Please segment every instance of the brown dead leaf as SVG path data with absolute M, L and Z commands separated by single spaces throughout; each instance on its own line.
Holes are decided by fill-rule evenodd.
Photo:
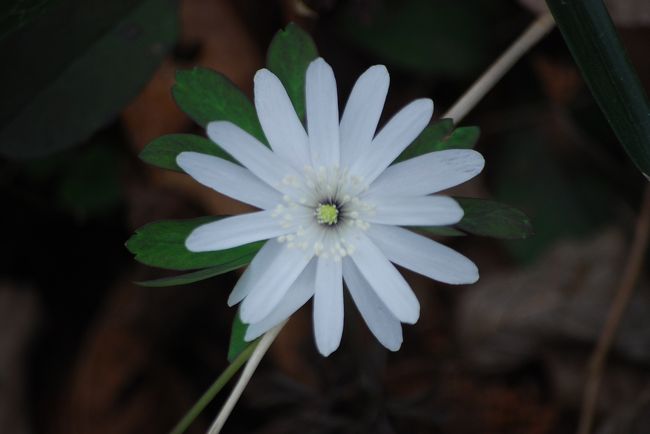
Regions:
M 250 95 L 252 90 L 252 78 L 256 70 L 262 66 L 262 56 L 251 36 L 229 2 L 225 0 L 182 0 L 181 5 L 181 24 L 182 32 L 178 46 L 187 51 L 197 51 L 197 57 L 189 63 L 170 55 L 159 69 L 140 95 L 123 111 L 122 118 L 126 132 L 136 153 L 140 152 L 147 143 L 160 136 L 167 134 L 188 131 L 192 128 L 192 121 L 178 109 L 171 95 L 171 89 L 175 80 L 175 73 L 179 69 L 192 67 L 196 65 L 211 68 L 224 74 Z M 218 194 L 200 185 L 186 176 L 150 167 L 153 182 L 161 187 L 175 189 L 194 199 L 212 214 L 231 214 L 250 210 L 251 208 Z
M 26 375 L 28 345 L 35 331 L 39 318 L 39 307 L 35 294 L 30 291 L 5 282 L 0 284 L 0 433 L 27 434 L 31 432 L 26 399 L 28 385 Z
M 556 104 L 565 106 L 572 102 L 582 87 L 582 80 L 578 71 L 574 65 L 556 62 L 547 57 L 541 56 L 536 56 L 533 61 L 533 67 L 541 81 L 543 89 L 550 99 Z
M 540 259 L 537 264 L 527 269 L 490 275 L 464 293 L 459 303 L 457 329 L 460 342 L 468 361 L 477 368 L 491 372 L 508 372 L 532 361 L 541 361 L 545 366 L 557 399 L 565 405 L 575 406 L 580 402 L 587 359 L 600 333 L 621 274 L 628 246 L 619 230 L 610 230 L 591 240 L 562 242 Z M 611 351 L 611 358 L 628 364 L 626 369 L 615 370 L 611 367 L 604 380 L 601 407 L 610 409 L 633 398 L 645 383 L 630 365 L 650 362 L 650 295 L 646 281 L 642 281 L 628 306 Z

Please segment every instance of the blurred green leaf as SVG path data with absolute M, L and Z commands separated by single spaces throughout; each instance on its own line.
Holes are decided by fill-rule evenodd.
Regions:
M 469 149 L 473 148 L 479 138 L 480 132 L 479 128 L 471 126 L 454 129 L 452 120 L 448 119 L 442 119 L 424 128 L 422 132 L 398 157 L 393 164 L 406 160 L 431 152 L 449 149 Z
M 615 28 L 605 6 L 601 0 L 570 1 L 562 0 L 547 0 L 548 5 L 564 38 L 592 93 L 624 148 L 632 160 L 643 174 L 650 180 L 650 104 L 644 89 L 626 55 Z
M 508 205 L 491 200 L 472 198 L 455 198 L 461 206 L 465 213 L 462 220 L 456 226 L 458 229 L 475 235 L 484 236 L 501 239 L 524 239 L 533 234 L 533 228 L 531 223 L 527 216 L 521 211 Z
M 524 263 L 530 263 L 536 259 L 558 240 L 568 238 L 582 238 L 590 235 L 612 220 L 614 214 L 621 204 L 612 192 L 611 181 L 600 172 L 585 164 L 583 155 L 577 154 L 574 162 L 564 153 L 561 158 L 551 153 L 551 147 L 544 142 L 545 138 L 539 131 L 531 130 L 524 133 L 512 133 L 502 140 L 502 145 L 491 161 L 492 166 L 500 168 L 494 174 L 494 190 L 496 199 L 511 204 L 524 211 L 531 221 L 535 231 L 535 235 L 526 240 L 509 242 L 506 245 L 515 258 Z
M 104 142 L 95 144 L 70 155 L 70 159 L 60 169 L 62 177 L 57 188 L 57 194 L 59 202 L 65 209 L 72 211 L 76 216 L 87 217 L 105 213 L 113 209 L 119 204 L 121 197 L 121 188 L 118 173 L 118 156 L 112 144 Z
M 244 265 L 250 261 L 265 242 L 256 242 L 225 250 L 206 252 L 191 252 L 185 246 L 185 241 L 191 232 L 198 226 L 220 219 L 220 217 L 204 217 L 187 220 L 167 220 L 150 223 L 138 229 L 126 243 L 128 250 L 135 255 L 135 259 L 147 265 L 174 270 L 189 270 L 220 266 L 235 263 Z
M 232 326 L 230 339 L 228 353 L 227 357 L 229 362 L 233 362 L 237 356 L 243 352 L 248 346 L 252 344 L 251 342 L 246 342 L 244 339 L 246 331 L 248 326 L 242 322 L 238 311 L 235 317 Z
M 177 8 L 175 2 L 167 0 L 61 0 L 48 6 L 47 14 L 35 11 L 19 30 L 14 30 L 0 41 L 0 49 L 5 67 L 0 69 L 0 154 L 12 157 L 28 157 L 45 155 L 81 142 L 107 123 L 134 97 L 153 73 L 175 40 L 177 33 Z
M 267 68 L 280 79 L 288 94 L 299 117 L 304 120 L 305 116 L 305 78 L 307 68 L 310 62 L 318 57 L 318 50 L 311 36 L 294 23 L 290 23 L 285 29 L 277 32 L 270 44 L 267 54 Z
M 0 41 L 13 32 L 19 30 L 33 20 L 45 13 L 48 9 L 56 1 L 52 0 L 4 0 L 0 5 Z
M 155 166 L 166 169 L 177 171 L 183 171 L 176 163 L 176 158 L 179 153 L 189 151 L 201 153 L 216 156 L 237 163 L 233 158 L 212 141 L 197 135 L 187 134 L 170 134 L 158 138 L 149 143 L 138 156 L 144 161 Z
M 184 285 L 208 279 L 237 269 L 249 263 L 251 258 L 245 255 L 236 260 L 212 267 L 176 276 L 136 282 L 138 285 L 146 287 L 166 287 Z
M 173 96 L 179 107 L 198 124 L 204 127 L 210 122 L 222 120 L 234 123 L 261 141 L 266 144 L 266 139 L 261 128 L 254 106 L 244 93 L 238 88 L 224 75 L 209 69 L 198 67 L 190 70 L 182 70 L 177 72 L 176 81 L 172 89 Z
M 489 60 L 489 45 L 492 27 L 498 18 L 491 11 L 493 1 L 473 1 L 470 7 L 466 2 L 453 1 L 405 0 L 376 2 L 360 17 L 354 14 L 355 6 L 353 2 L 341 19 L 338 27 L 345 38 L 393 67 L 423 75 L 443 75 L 455 77 L 470 77 L 477 73 Z

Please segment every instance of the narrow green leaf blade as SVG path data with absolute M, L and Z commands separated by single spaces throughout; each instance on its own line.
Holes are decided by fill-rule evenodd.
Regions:
M 650 177 L 650 104 L 644 89 L 626 55 L 615 28 L 605 6 L 601 0 L 568 1 L 564 0 L 547 0 L 548 5 L 562 34 L 594 97 L 629 156 L 646 178 Z
M 453 123 L 451 119 L 442 119 L 424 128 L 422 132 L 400 155 L 393 164 L 413 158 L 430 152 L 439 151 L 447 149 L 469 149 L 473 148 L 479 138 L 480 132 L 479 127 L 461 127 L 453 130 Z
M 144 161 L 155 166 L 166 169 L 176 171 L 183 171 L 176 163 L 176 158 L 179 153 L 189 151 L 201 153 L 216 156 L 237 163 L 233 158 L 212 141 L 197 135 L 187 134 L 170 134 L 158 138 L 149 143 L 138 156 Z
M 299 117 L 305 120 L 305 81 L 306 71 L 309 63 L 318 57 L 318 50 L 311 36 L 294 23 L 290 23 L 285 29 L 277 32 L 270 44 L 267 54 L 267 68 L 280 79 L 288 94 Z
M 238 311 L 235 317 L 233 323 L 231 333 L 229 347 L 227 356 L 229 363 L 236 359 L 238 355 L 242 353 L 248 346 L 252 344 L 251 342 L 246 342 L 244 339 L 245 334 L 248 326 L 242 322 Z
M 532 224 L 526 215 L 522 212 L 508 205 L 491 200 L 472 198 L 454 198 L 459 202 L 465 213 L 462 220 L 455 227 L 465 232 L 480 236 L 484 236 L 501 239 L 524 239 L 533 234 Z
M 127 241 L 126 246 L 129 251 L 135 255 L 135 259 L 147 265 L 174 270 L 192 270 L 222 265 L 237 262 L 244 264 L 252 259 L 265 242 L 256 242 L 224 250 L 209 252 L 191 252 L 185 246 L 185 241 L 194 228 L 219 219 L 219 217 L 204 217 L 195 219 L 183 220 L 167 220 L 150 223 L 138 229 L 132 237 Z
M 176 81 L 172 89 L 173 96 L 179 107 L 191 118 L 204 128 L 209 122 L 223 120 L 232 122 L 255 137 L 263 143 L 267 143 L 253 105 L 243 92 L 239 89 L 224 75 L 209 69 L 197 67 L 190 70 L 182 70 L 177 72 Z

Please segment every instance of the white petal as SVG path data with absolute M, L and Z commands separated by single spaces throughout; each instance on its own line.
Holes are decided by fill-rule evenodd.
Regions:
M 295 229 L 282 226 L 277 218 L 271 216 L 272 211 L 259 211 L 225 218 L 198 227 L 191 232 L 185 243 L 186 247 L 193 252 L 201 252 L 221 250 L 243 245 L 255 241 L 264 240 L 285 234 Z
M 388 73 L 384 65 L 375 65 L 366 70 L 359 78 L 352 89 L 340 122 L 340 134 L 341 166 L 349 166 L 361 156 L 369 152 L 370 145 L 375 134 L 385 101 L 390 81 Z
M 415 225 L 426 226 L 438 226 L 458 223 L 463 217 L 463 210 L 455 200 L 449 197 L 443 196 L 416 196 L 414 197 L 385 197 L 377 198 L 375 212 L 365 219 L 370 222 L 383 224 L 411 226 Z
M 343 263 L 343 275 L 349 291 L 354 302 L 368 327 L 383 346 L 392 351 L 398 351 L 403 341 L 401 324 L 397 318 L 390 312 L 358 270 L 352 261 L 348 258 L 344 258 Z
M 248 326 L 245 336 L 245 341 L 252 341 L 280 323 L 288 318 L 307 302 L 314 295 L 314 287 L 316 268 L 316 262 L 313 258 L 297 279 L 291 286 L 283 298 L 268 316 L 258 322 Z
M 234 199 L 265 209 L 272 208 L 282 201 L 282 194 L 261 181 L 245 168 L 214 156 L 193 152 L 181 152 L 176 159 L 177 164 L 190 176 L 200 183 Z
M 279 79 L 267 69 L 261 69 L 255 74 L 254 83 L 255 107 L 263 130 L 274 152 L 283 159 L 291 162 L 296 169 L 302 170 L 304 166 L 310 164 L 308 137 L 300 120 L 297 115 L 284 87 Z
M 226 121 L 216 121 L 208 124 L 207 131 L 208 136 L 227 152 L 247 168 L 256 176 L 271 186 L 277 189 L 282 189 L 282 180 L 289 175 L 299 177 L 300 175 L 285 161 L 251 135 L 233 123 Z
M 330 258 L 321 257 L 318 258 L 315 283 L 313 318 L 316 343 L 320 353 L 324 356 L 328 356 L 339 347 L 343 330 L 344 312 L 342 281 L 342 268 L 341 261 L 335 261 Z
M 405 229 L 397 227 L 377 225 L 372 225 L 368 231 L 368 235 L 387 257 L 391 261 L 406 268 L 431 278 L 435 280 L 450 284 L 468 284 L 476 282 L 479 277 L 478 270 L 475 264 L 469 259 L 448 247 Z
M 243 322 L 249 324 L 259 322 L 271 313 L 306 266 L 313 256 L 310 252 L 297 248 L 290 248 L 285 246 L 280 253 L 273 258 L 265 269 L 261 271 L 251 283 L 249 293 L 241 304 L 240 315 Z
M 419 316 L 419 303 L 411 288 L 398 271 L 388 260 L 375 244 L 363 233 L 359 233 L 355 239 L 356 249 L 350 256 L 365 279 L 375 292 L 379 298 L 399 321 L 412 324 L 416 322 Z
M 361 177 L 368 184 L 372 183 L 407 146 L 417 137 L 430 121 L 433 111 L 433 102 L 429 99 L 420 99 L 412 102 L 397 113 L 374 138 L 370 147 L 370 152 L 360 156 L 352 165 L 351 172 Z
M 255 256 L 238 281 L 232 291 L 228 299 L 228 305 L 232 306 L 242 301 L 250 292 L 254 283 L 258 280 L 260 275 L 272 264 L 276 256 L 283 253 L 286 246 L 280 243 L 275 239 L 271 239 L 264 244 L 260 250 Z
M 336 82 L 332 69 L 321 57 L 310 63 L 307 70 L 306 77 L 306 115 L 312 162 L 315 167 L 325 166 L 327 167 L 339 165 L 339 127 L 338 102 Z
M 457 149 L 452 149 L 428 153 L 396 164 L 389 167 L 372 183 L 366 197 L 404 195 L 410 196 L 431 194 L 460 184 L 472 178 L 481 172 L 484 166 L 484 159 L 481 154 L 473 150 Z

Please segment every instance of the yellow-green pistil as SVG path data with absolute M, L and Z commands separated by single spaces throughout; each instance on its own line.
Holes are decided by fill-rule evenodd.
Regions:
M 337 224 L 338 220 L 339 211 L 336 205 L 329 203 L 324 203 L 317 206 L 315 213 L 318 223 L 328 225 L 333 225 Z

